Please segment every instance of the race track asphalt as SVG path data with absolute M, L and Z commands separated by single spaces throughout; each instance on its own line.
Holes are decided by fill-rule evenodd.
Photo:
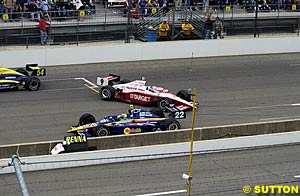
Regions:
M 197 87 L 197 98 L 200 105 L 196 115 L 196 127 L 223 125 L 251 122 L 260 122 L 272 120 L 299 118 L 300 106 L 299 102 L 300 88 L 300 54 L 277 54 L 275 55 L 264 55 L 229 57 L 206 58 L 136 62 L 91 64 L 87 65 L 78 65 L 47 67 L 47 77 L 41 78 L 42 82 L 41 90 L 36 92 L 1 92 L 0 97 L 0 145 L 18 143 L 41 141 L 63 139 L 66 130 L 72 125 L 76 125 L 80 115 L 87 112 L 93 114 L 99 119 L 111 114 L 126 113 L 129 105 L 124 103 L 112 102 L 107 102 L 100 100 L 98 94 L 84 86 L 85 81 L 77 78 L 83 78 L 96 84 L 96 76 L 104 76 L 110 73 L 118 74 L 124 79 L 129 79 L 133 80 L 145 76 L 148 84 L 165 87 L 175 93 L 180 90 Z M 191 112 L 189 112 L 186 119 L 182 121 L 182 128 L 189 128 L 191 124 Z
M 187 189 L 185 180 L 180 179 L 183 173 L 187 173 L 189 165 L 189 157 L 179 157 L 175 158 L 171 158 L 103 165 L 64 169 L 32 172 L 25 172 L 24 176 L 30 196 L 55 196 L 53 195 L 65 196 L 132 196 L 156 193 L 151 195 L 164 195 L 161 193 L 168 193 L 173 196 L 184 196 L 188 193 L 179 192 Z M 194 155 L 193 162 L 193 175 L 191 192 L 191 196 L 240 196 L 247 195 L 242 192 L 242 187 L 248 185 L 252 187 L 256 185 L 300 185 L 299 176 L 300 172 L 299 167 L 300 162 L 299 151 L 299 145 L 286 146 L 239 151 Z M 9 174 L 5 175 L 0 175 L 0 189 L 2 195 L 21 196 L 15 174 Z M 252 192 L 249 196 L 256 195 Z

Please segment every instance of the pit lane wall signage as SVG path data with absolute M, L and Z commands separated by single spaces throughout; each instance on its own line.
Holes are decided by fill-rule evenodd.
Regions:
M 56 144 L 56 146 L 51 150 L 51 154 L 53 155 L 58 154 L 64 152 L 73 152 L 84 151 L 88 149 L 88 145 L 86 136 L 84 135 L 75 135 L 71 136 L 66 136 L 64 137 L 64 141 L 61 143 Z
M 76 135 L 72 136 L 65 136 L 64 138 L 64 142 L 65 140 L 67 144 L 82 143 L 87 143 L 87 139 L 85 135 Z

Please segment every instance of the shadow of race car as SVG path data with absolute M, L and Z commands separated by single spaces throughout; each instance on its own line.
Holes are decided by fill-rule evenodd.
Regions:
M 98 122 L 92 114 L 86 113 L 81 116 L 77 125 L 70 128 L 66 133 L 83 134 L 88 137 L 96 136 L 97 137 L 102 136 L 115 135 L 126 134 L 124 135 L 130 134 L 146 132 L 162 131 L 169 130 L 176 130 L 181 128 L 181 124 L 176 120 L 186 118 L 185 112 L 178 109 L 172 105 L 166 107 L 171 113 L 166 117 L 164 111 L 159 108 L 154 108 L 149 111 L 148 110 L 138 109 L 134 108 L 131 104 L 131 108 L 128 110 L 128 114 L 124 114 L 107 116 L 103 119 Z
M 0 91 L 11 90 L 22 90 L 37 91 L 40 87 L 41 83 L 38 77 L 39 76 L 45 76 L 46 74 L 46 70 L 45 68 L 41 68 L 36 64 L 27 64 L 26 66 L 26 70 L 22 68 L 17 69 L 15 70 L 7 68 L 4 68 L 0 67 Z M 31 72 L 30 76 L 29 72 Z
M 193 104 L 191 94 L 188 90 L 181 90 L 175 95 L 168 90 L 164 88 L 156 86 L 147 86 L 145 79 L 131 81 L 126 79 L 120 81 L 120 76 L 112 74 L 109 74 L 109 76 L 102 78 L 97 76 L 97 83 L 100 87 L 99 93 L 101 100 L 116 100 L 124 102 L 133 103 L 146 106 L 151 106 L 155 105 L 163 109 L 170 104 L 175 104 L 178 109 L 182 110 L 193 109 Z

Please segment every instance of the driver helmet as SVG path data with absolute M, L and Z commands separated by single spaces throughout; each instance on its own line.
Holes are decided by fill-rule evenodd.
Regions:
M 127 114 L 121 114 L 117 116 L 118 119 L 123 120 L 127 118 Z

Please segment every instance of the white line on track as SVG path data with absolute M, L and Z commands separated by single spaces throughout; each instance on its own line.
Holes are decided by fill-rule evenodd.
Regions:
M 297 176 L 293 176 L 296 178 L 300 178 L 300 175 L 295 175 Z
M 296 66 L 300 66 L 300 64 L 292 64 L 288 65 L 293 67 Z
M 186 190 L 177 190 L 175 191 L 162 192 L 158 193 L 154 193 L 139 195 L 134 195 L 137 196 L 154 196 L 167 195 L 180 193 L 184 193 L 188 191 Z
M 44 81 L 63 81 L 70 80 L 74 80 L 74 78 L 63 78 L 59 79 L 51 79 L 41 80 Z
M 287 116 L 285 117 L 279 117 L 269 118 L 259 119 L 261 121 L 278 120 L 283 119 L 290 119 L 290 118 L 292 119 L 296 118 L 300 118 L 300 116 Z
M 90 81 L 84 78 L 73 78 L 76 80 L 82 80 L 91 85 L 92 87 L 97 88 L 98 86 Z
M 54 89 L 44 90 L 40 90 L 37 92 L 44 91 L 42 92 L 49 91 L 47 92 L 56 91 L 61 91 L 74 90 L 78 90 L 87 89 L 84 87 L 79 87 L 77 88 L 72 88 L 58 89 Z
M 276 105 L 262 106 L 247 107 L 242 108 L 238 108 L 238 109 L 243 110 L 258 109 L 268 108 L 279 107 L 294 106 L 300 106 L 300 103 L 295 103 L 293 104 L 284 104 Z

